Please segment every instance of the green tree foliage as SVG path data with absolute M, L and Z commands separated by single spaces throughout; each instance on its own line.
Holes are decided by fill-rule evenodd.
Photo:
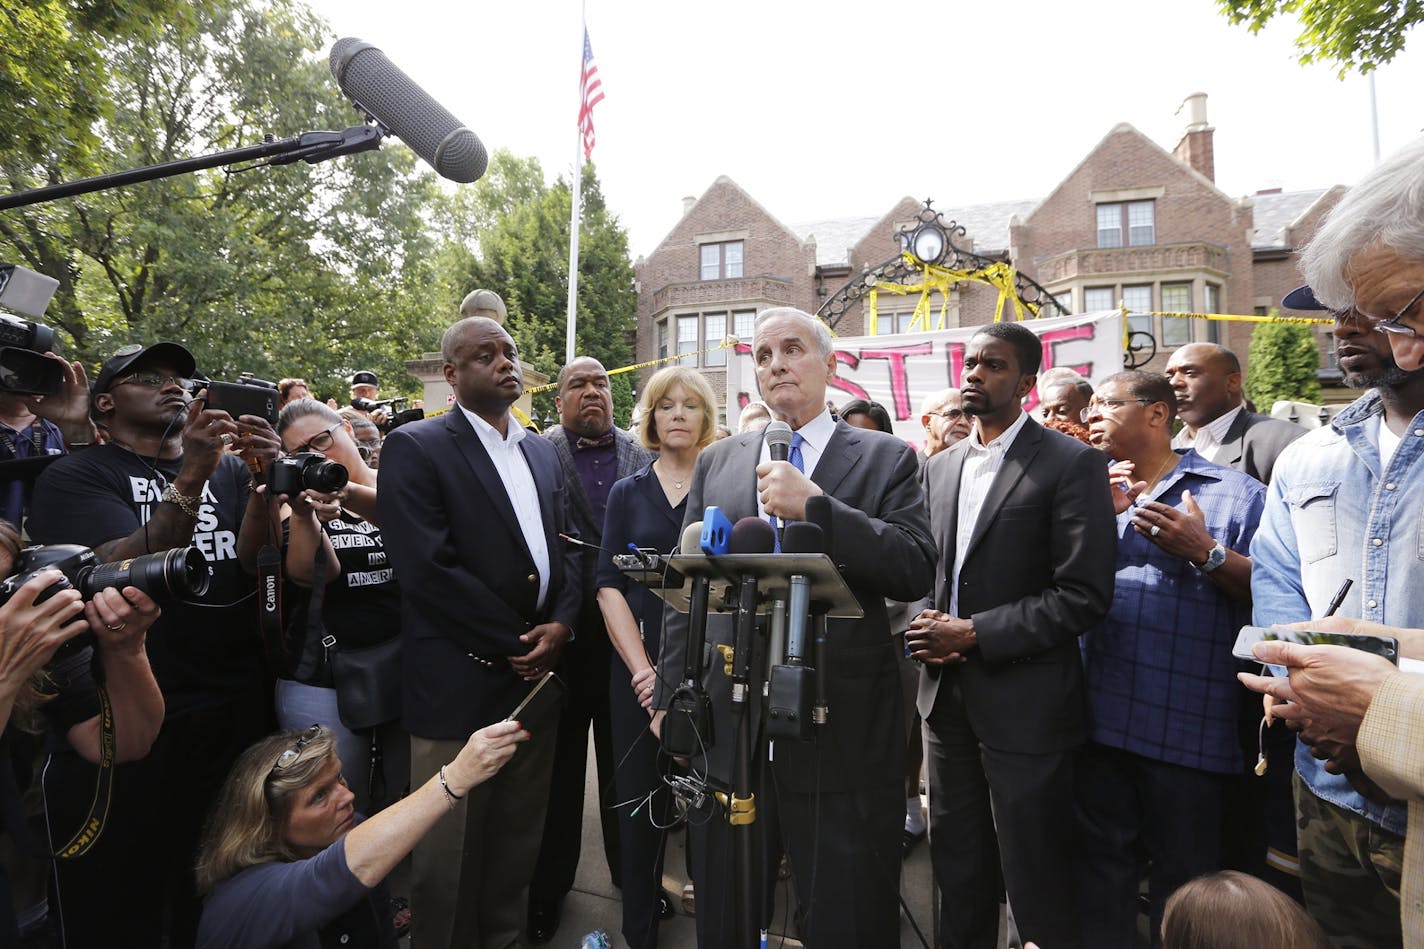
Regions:
M 1315 336 L 1309 324 L 1283 323 L 1262 323 L 1255 328 L 1249 348 L 1248 367 L 1244 387 L 1246 394 L 1262 412 L 1269 413 L 1272 405 L 1279 400 L 1318 402 L 1321 394 L 1317 373 L 1320 362 Z
M 1271 19 L 1284 14 L 1296 15 L 1303 29 L 1295 41 L 1301 62 L 1310 63 L 1320 61 L 1338 64 L 1341 78 L 1353 69 L 1365 73 L 1392 60 L 1403 49 L 1409 28 L 1424 19 L 1424 3 L 1419 0 L 1390 0 L 1383 2 L 1368 0 L 1218 0 L 1219 6 L 1233 24 L 1245 24 L 1253 32 L 1259 32 Z
M 442 298 L 424 215 L 435 193 L 433 178 L 404 146 L 390 139 L 381 150 L 312 165 L 217 169 L 0 213 L 0 259 L 13 260 L 61 280 L 61 287 L 45 318 L 66 335 L 72 352 L 92 367 L 123 342 L 168 339 L 186 344 L 215 379 L 246 370 L 267 378 L 302 374 L 319 394 L 345 394 L 344 377 L 357 368 L 376 369 L 393 389 L 414 389 L 401 363 L 435 347 L 441 326 L 456 303 Z M 40 128 L 0 140 L 0 170 L 14 190 L 256 144 L 268 133 L 282 139 L 310 129 L 341 128 L 361 121 L 328 76 L 323 54 L 330 37 L 324 25 L 295 0 L 198 0 L 158 31 L 146 27 L 148 12 L 166 6 L 156 0 L 83 4 L 48 0 L 37 9 L 104 9 L 134 29 L 84 37 L 107 69 L 82 90 L 93 109 L 80 111 L 69 131 Z M 63 134 L 93 142 L 81 149 L 54 146 Z M 66 26 L 75 31 L 82 25 L 76 13 Z
M 488 173 L 479 183 L 446 201 L 439 219 L 452 221 L 445 233 L 457 236 L 457 246 L 441 251 L 445 265 L 464 266 L 462 293 L 482 286 L 500 293 L 509 311 L 507 326 L 524 359 L 553 378 L 563 363 L 568 289 L 568 258 L 571 188 L 563 178 L 548 186 L 537 159 L 516 157 L 503 149 L 493 154 Z M 583 170 L 576 353 L 597 357 L 609 370 L 631 363 L 636 312 L 636 295 L 626 233 L 608 210 L 591 164 Z M 552 415 L 552 396 L 535 398 L 536 417 Z M 631 409 L 631 389 L 626 406 L 618 406 L 624 423 Z

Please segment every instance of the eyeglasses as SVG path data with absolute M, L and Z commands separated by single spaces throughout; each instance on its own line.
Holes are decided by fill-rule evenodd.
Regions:
M 340 421 L 322 432 L 316 434 L 312 438 L 291 450 L 288 454 L 293 455 L 309 451 L 325 451 L 331 448 L 334 441 L 334 431 L 343 425 Z
M 113 383 L 113 386 L 135 383 L 154 389 L 163 389 L 170 381 L 185 390 L 191 391 L 193 384 L 193 380 L 175 375 L 167 375 L 155 372 L 145 372 L 141 373 L 134 373 Z
M 1417 336 L 1416 329 L 1402 324 L 1401 320 L 1424 296 L 1424 289 L 1421 289 L 1392 319 L 1375 324 L 1374 328 L 1382 333 L 1404 336 Z
M 1085 408 L 1080 411 L 1080 420 L 1086 424 L 1092 416 L 1109 414 L 1109 410 L 1125 404 L 1137 403 L 1145 405 L 1152 404 L 1154 400 L 1140 398 L 1091 400 Z
M 964 418 L 966 413 L 960 409 L 947 409 L 937 412 L 931 412 L 926 414 L 943 417 L 952 421 Z
M 279 771 L 283 770 L 295 763 L 300 757 L 305 746 L 316 739 L 321 731 L 321 725 L 313 724 L 298 737 L 292 747 L 285 750 L 279 755 L 268 775 L 269 779 Z

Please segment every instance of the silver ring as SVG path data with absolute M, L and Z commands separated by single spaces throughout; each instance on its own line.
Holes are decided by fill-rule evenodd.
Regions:
M 225 432 L 221 434 L 220 439 L 225 447 L 229 447 L 235 442 L 235 436 L 231 433 Z
M 1155 537 L 1160 533 L 1161 529 L 1160 525 L 1154 524 L 1151 528 L 1149 532 L 1150 536 Z
M 126 626 L 126 622 L 122 622 L 116 625 L 110 624 L 105 624 L 106 628 L 111 631 L 122 631 Z

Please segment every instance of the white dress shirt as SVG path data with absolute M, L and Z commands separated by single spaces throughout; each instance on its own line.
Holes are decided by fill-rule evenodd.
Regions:
M 964 439 L 967 449 L 961 472 L 958 496 L 955 560 L 951 579 L 949 610 L 950 615 L 957 616 L 959 580 L 965 556 L 985 498 L 1002 465 L 1006 453 L 1028 420 L 1028 414 L 1021 412 L 1016 421 L 1001 434 L 986 445 L 982 443 L 978 423 L 974 425 L 969 436 Z
M 1191 435 L 1185 427 L 1173 438 L 1172 447 L 1178 450 L 1190 448 L 1209 461 L 1213 461 L 1223 444 L 1225 436 L 1236 419 L 1245 409 L 1244 405 L 1239 405 L 1211 422 L 1195 430 Z
M 472 411 L 457 403 L 480 439 L 497 471 L 513 508 L 539 577 L 537 606 L 542 608 L 548 592 L 550 576 L 550 561 L 536 484 L 519 444 L 529 434 L 511 418 L 508 423 L 508 436 L 504 437 L 491 425 Z

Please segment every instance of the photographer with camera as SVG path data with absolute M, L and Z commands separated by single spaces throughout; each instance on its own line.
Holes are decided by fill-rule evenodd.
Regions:
M 116 761 L 134 760 L 148 753 L 163 718 L 163 700 L 144 651 L 145 633 L 160 611 L 154 601 L 135 587 L 102 589 L 86 605 L 80 592 L 71 588 L 57 568 L 26 573 L 22 564 L 19 533 L 12 524 L 0 521 L 0 574 L 18 573 L 5 582 L 0 609 L 0 836 L 9 837 L 4 843 L 6 874 L 0 877 L 0 945 L 18 945 L 19 924 L 12 910 L 44 902 L 46 864 L 52 848 L 40 826 L 32 826 L 23 803 L 45 725 L 89 762 L 99 762 L 101 732 L 97 689 L 90 663 L 97 652 L 112 711 Z M 62 844 L 77 828 L 56 826 L 48 836 Z M 87 631 L 93 633 L 93 646 L 74 647 Z
M 257 559 L 263 542 L 277 539 L 277 522 L 267 500 L 252 491 L 253 475 L 277 456 L 279 442 L 268 421 L 248 414 L 235 419 L 191 394 L 196 361 L 180 344 L 127 345 L 101 366 L 91 405 L 111 441 L 53 463 L 37 482 L 29 529 L 39 542 L 86 544 L 105 562 L 192 546 L 208 561 L 206 591 L 167 603 L 148 640 L 148 652 L 166 703 L 166 718 L 149 757 L 115 769 L 112 801 L 101 838 L 86 855 L 57 864 L 55 893 L 66 946 L 139 946 L 192 946 L 198 912 L 191 869 L 204 813 L 238 753 L 272 727 L 271 693 L 258 630 Z M 56 750 L 47 766 L 46 803 L 53 825 L 68 826 L 84 817 L 92 796 L 96 772 L 77 755 Z
M 351 423 L 323 403 L 303 398 L 285 406 L 276 427 L 289 457 L 278 463 L 291 478 L 269 477 L 268 492 L 288 487 L 278 495 L 290 505 L 285 566 L 287 578 L 312 593 L 289 614 L 276 686 L 276 711 L 280 728 L 297 730 L 317 722 L 333 732 L 346 781 L 354 792 L 356 811 L 370 815 L 399 797 L 409 778 L 409 735 L 400 727 L 400 595 L 379 528 L 342 505 L 351 484 L 374 490 L 377 473 L 366 465 L 358 449 Z M 366 679 L 382 686 L 374 695 L 360 688 L 362 679 L 350 679 L 352 661 L 369 673 Z M 334 468 L 343 468 L 350 483 L 333 492 L 320 489 L 334 486 Z

